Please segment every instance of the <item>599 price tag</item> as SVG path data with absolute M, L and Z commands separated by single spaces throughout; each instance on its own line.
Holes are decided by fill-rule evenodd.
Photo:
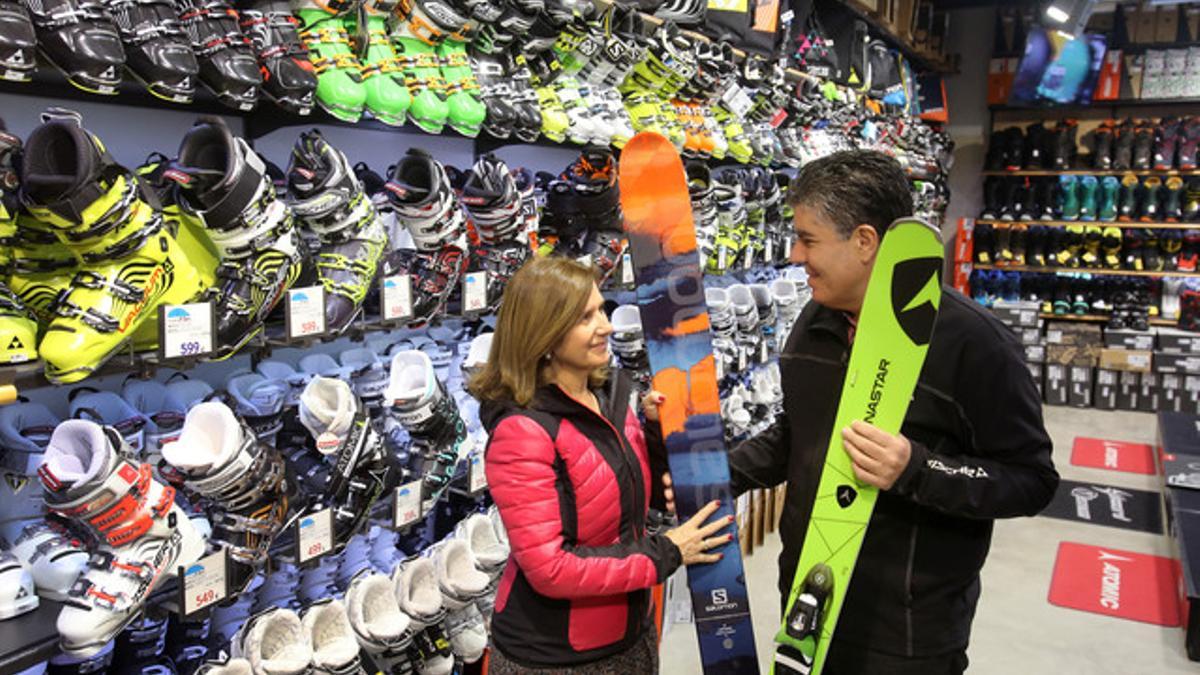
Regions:
M 332 552 L 334 548 L 332 528 L 332 509 L 326 509 L 302 516 L 297 524 L 297 564 L 302 564 L 321 557 Z
M 312 286 L 300 288 L 289 289 L 286 300 L 286 316 L 287 334 L 290 339 L 295 339 L 322 335 L 326 332 L 325 315 L 325 295 L 323 286 Z
M 179 575 L 181 581 L 180 588 L 182 595 L 181 609 L 182 616 L 190 616 L 223 600 L 228 596 L 229 591 L 227 571 L 228 555 L 227 549 L 222 549 L 184 568 Z
M 160 356 L 165 359 L 205 356 L 212 353 L 215 333 L 215 319 L 212 305 L 209 301 L 178 305 L 165 305 L 160 307 L 159 323 L 160 327 Z

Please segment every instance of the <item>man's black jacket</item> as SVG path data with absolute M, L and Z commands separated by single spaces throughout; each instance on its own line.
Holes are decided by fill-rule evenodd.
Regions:
M 957 292 L 946 287 L 928 353 L 901 432 L 912 444 L 911 462 L 891 490 L 880 493 L 837 627 L 837 640 L 900 656 L 930 656 L 966 647 L 980 588 L 979 573 L 989 549 L 993 518 L 1036 515 L 1051 499 L 1058 483 L 1039 398 L 1015 336 L 984 309 Z M 782 541 L 779 586 L 785 597 L 791 587 L 842 388 L 849 352 L 850 322 L 844 314 L 810 302 L 799 318 L 780 357 L 785 414 L 767 431 L 739 445 L 729 457 L 734 493 L 789 482 L 780 527 Z

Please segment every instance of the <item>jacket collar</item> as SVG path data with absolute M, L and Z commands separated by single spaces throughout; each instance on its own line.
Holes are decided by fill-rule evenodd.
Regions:
M 619 429 L 623 425 L 631 390 L 631 382 L 625 372 L 619 369 L 613 369 L 606 383 L 597 390 L 593 390 L 597 397 L 602 416 Z M 529 408 L 561 417 L 565 417 L 583 414 L 595 414 L 586 404 L 571 397 L 558 385 L 551 383 L 539 387 Z

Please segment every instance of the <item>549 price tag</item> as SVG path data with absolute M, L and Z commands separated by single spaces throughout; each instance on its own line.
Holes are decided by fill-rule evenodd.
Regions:
M 297 524 L 297 564 L 303 564 L 333 552 L 334 546 L 332 527 L 332 510 L 328 508 L 302 516 Z
M 288 338 L 293 339 L 322 335 L 326 332 L 325 315 L 325 295 L 323 286 L 311 286 L 300 288 L 290 289 L 287 294 L 285 312 Z
M 398 530 L 418 521 L 422 515 L 421 487 L 423 481 L 417 480 L 400 486 L 396 489 L 394 499 L 394 528 Z
M 186 567 L 181 567 L 179 572 L 181 599 L 181 614 L 185 617 L 191 616 L 225 599 L 229 593 L 227 570 L 228 560 L 228 549 L 222 548 L 221 550 L 209 555 Z
M 205 356 L 213 352 L 215 328 L 215 316 L 211 302 L 201 302 L 178 305 L 165 305 L 160 307 L 159 321 L 160 331 L 159 340 L 161 357 L 165 359 Z

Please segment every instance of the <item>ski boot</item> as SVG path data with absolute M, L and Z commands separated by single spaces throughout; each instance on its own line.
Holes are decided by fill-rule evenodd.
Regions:
M 1078 268 L 1081 263 L 1081 250 L 1084 238 L 1084 225 L 1071 225 L 1064 228 L 1064 238 L 1063 245 L 1057 254 L 1056 261 L 1059 266 Z
M 1058 170 L 1071 169 L 1077 149 L 1076 136 L 1078 129 L 1078 121 L 1073 119 L 1063 119 L 1057 125 L 1054 132 L 1054 139 L 1053 152 L 1051 156 L 1051 168 Z
M 1092 167 L 1098 170 L 1108 170 L 1112 168 L 1113 160 L 1114 120 L 1107 120 L 1094 130 L 1094 147 L 1092 157 Z
M 1100 189 L 1099 205 L 1097 215 L 1099 220 L 1107 222 L 1112 222 L 1117 219 L 1118 211 L 1117 206 L 1120 187 L 1120 180 L 1115 176 L 1106 176 L 1101 180 Z
M 1097 193 L 1099 187 L 1099 183 L 1096 176 L 1081 176 L 1078 182 L 1079 202 L 1079 220 L 1086 221 L 1095 221 L 1097 217 L 1098 204 Z
M 344 154 L 328 143 L 316 129 L 301 135 L 293 149 L 288 174 L 288 188 L 300 229 L 311 241 L 318 277 L 325 290 L 326 330 L 335 335 L 341 334 L 360 313 L 363 301 L 373 284 L 387 240 L 382 223 Z
M 238 419 L 224 403 L 210 400 L 189 410 L 178 440 L 165 446 L 162 451 L 164 460 L 186 481 L 186 488 L 207 501 L 210 521 L 213 525 L 212 543 L 229 550 L 233 569 L 229 571 L 229 584 L 234 594 L 243 592 L 254 576 L 266 564 L 268 548 L 283 526 L 288 509 L 283 462 L 278 451 L 260 441 L 246 423 Z
M 1183 272 L 1196 272 L 1200 263 L 1200 230 L 1188 229 L 1184 233 L 1183 245 L 1180 254 L 1180 259 L 1178 269 Z
M 1036 267 L 1045 267 L 1047 264 L 1047 257 L 1046 253 L 1047 243 L 1047 235 L 1048 227 L 1039 225 L 1034 225 L 1029 227 L 1026 236 L 1025 264 Z
M 1118 220 L 1122 222 L 1132 222 L 1137 214 L 1138 206 L 1138 195 L 1140 183 L 1139 179 L 1136 174 L 1128 173 L 1121 177 L 1121 190 L 1119 199 L 1118 216 Z
M 431 674 L 449 674 L 453 668 L 454 660 L 449 639 L 442 626 L 446 613 L 438 584 L 436 567 L 431 559 L 424 557 L 408 559 L 394 570 L 391 576 L 394 592 L 400 611 L 409 617 L 415 651 L 422 665 L 421 672 Z
M 1092 225 L 1088 225 L 1084 227 L 1082 251 L 1080 255 L 1080 259 L 1082 266 L 1091 268 L 1099 266 L 1101 260 L 1100 255 L 1100 248 L 1103 237 L 1102 229 L 1098 226 Z
M 365 672 L 359 656 L 359 646 L 345 607 L 341 601 L 336 599 L 325 599 L 306 608 L 302 616 L 302 625 L 312 646 L 312 670 L 308 672 L 335 674 Z
M 1143 239 L 1141 230 L 1134 228 L 1122 229 L 1122 249 L 1123 253 L 1122 264 L 1123 269 L 1137 271 L 1141 271 L 1145 269 L 1143 258 Z
M 467 47 L 473 36 L 475 22 L 460 17 L 463 22 L 445 26 L 447 33 L 436 46 L 442 79 L 445 84 L 444 93 L 448 112 L 447 123 L 462 135 L 472 138 L 477 137 L 487 116 L 487 108 L 479 98 L 480 86 L 474 75 L 467 52 Z M 437 13 L 438 18 L 450 19 L 451 13 Z
M 19 82 L 30 82 L 36 69 L 36 52 L 37 40 L 34 24 L 24 4 L 15 0 L 2 0 L 0 4 L 0 80 Z
M 308 52 L 298 34 L 299 21 L 291 13 L 286 3 L 275 0 L 256 0 L 252 6 L 239 9 L 240 21 L 239 26 L 250 41 L 256 53 L 263 76 L 262 94 L 284 110 L 293 114 L 308 115 L 313 109 L 318 80 Z
M 49 510 L 88 532 L 99 544 L 86 573 L 75 584 L 57 622 L 63 653 L 81 657 L 96 653 L 140 613 L 144 601 L 163 579 L 174 574 L 175 570 L 200 558 L 205 542 L 181 509 L 174 504 L 174 489 L 154 481 L 149 465 L 137 465 L 128 460 L 129 450 L 116 431 L 84 420 L 68 420 L 57 426 L 45 454 L 45 462 L 39 472 Z
M 1191 171 L 1197 169 L 1197 150 L 1200 145 L 1200 119 L 1190 116 L 1181 126 L 1177 152 L 1178 156 L 1178 169 L 1185 171 Z
M 1147 228 L 1142 230 L 1142 235 L 1144 244 L 1142 254 L 1145 270 L 1153 272 L 1163 271 L 1165 266 L 1165 258 L 1160 254 L 1158 230 Z
M 302 675 L 310 672 L 313 655 L 313 649 L 300 618 L 292 610 L 272 608 L 252 617 L 243 624 L 231 642 L 233 661 L 244 660 L 249 663 L 249 671 L 256 674 L 261 673 L 275 675 Z
M 1153 169 L 1163 171 L 1174 168 L 1180 129 L 1179 119 L 1173 116 L 1163 118 L 1154 130 L 1154 146 Z
M 480 90 L 480 98 L 486 109 L 486 115 L 482 128 L 495 138 L 506 139 L 513 135 L 517 121 L 517 112 L 510 100 L 515 94 L 498 55 L 473 50 L 470 59 Z
M 121 397 L 143 416 L 145 421 L 143 458 L 155 469 L 160 469 L 161 449 L 164 445 L 174 442 L 179 437 L 187 412 L 188 406 L 169 391 L 164 384 L 156 381 L 131 378 L 127 378 L 122 387 Z
M 363 66 L 359 61 L 351 45 L 344 15 L 356 7 L 354 0 L 339 0 L 328 4 L 311 0 L 293 0 L 292 8 L 300 22 L 300 38 L 308 52 L 317 79 L 316 96 L 317 104 L 337 119 L 347 122 L 357 122 L 361 117 L 368 98 L 362 75 Z
M 354 535 L 366 525 L 372 507 L 379 498 L 399 483 L 397 472 L 387 463 L 380 438 L 367 415 L 366 409 L 345 381 L 317 376 L 309 384 L 301 398 L 300 419 L 315 441 L 319 453 L 336 458 L 335 468 L 325 495 L 321 498 L 322 505 L 333 508 L 333 530 L 335 551 L 341 551 Z
M 439 134 L 448 120 L 451 111 L 445 97 L 446 84 L 441 73 L 436 47 L 444 32 L 439 26 L 425 11 L 422 3 L 417 0 L 399 0 L 391 16 L 390 25 L 390 36 L 401 64 L 412 102 L 408 112 L 409 116 L 420 129 L 432 134 Z M 446 9 L 449 13 L 454 14 L 453 10 Z
M 489 577 L 489 585 L 482 595 L 476 600 L 476 605 L 484 619 L 485 623 L 489 623 L 493 614 L 495 596 L 498 589 L 498 583 L 510 553 L 509 546 L 499 538 L 491 520 L 486 514 L 474 513 L 458 523 L 453 536 L 466 543 L 470 550 L 477 569 Z
M 234 137 L 220 118 L 202 117 L 182 140 L 178 155 L 163 176 L 178 183 L 179 202 L 184 209 L 204 219 L 209 237 L 220 252 L 222 262 L 217 271 L 215 285 L 206 292 L 205 299 L 213 302 L 216 314 L 216 359 L 231 357 L 262 331 L 262 323 L 302 273 L 302 244 L 294 227 L 291 209 L 277 194 L 264 162 L 243 139 Z
M 279 380 L 270 380 L 257 373 L 241 372 L 230 377 L 226 383 L 226 391 L 232 400 L 230 407 L 251 426 L 255 435 L 273 446 L 284 425 L 284 404 L 290 392 L 290 387 L 287 382 Z
M 1038 220 L 1051 221 L 1055 219 L 1056 195 L 1057 181 L 1052 178 L 1039 180 L 1035 182 L 1035 199 L 1038 205 L 1038 209 L 1036 213 Z
M 126 58 L 120 36 L 106 7 L 97 0 L 28 0 L 24 3 L 36 30 L 37 44 L 42 55 L 76 87 L 89 93 L 115 95 L 122 80 L 122 71 Z M 16 41 L 22 46 L 29 37 L 26 33 Z M 19 52 L 24 60 L 24 50 L 18 46 Z M 34 60 L 29 59 L 29 69 L 33 68 Z M 9 12 L 0 16 L 15 16 Z
M 412 620 L 400 610 L 391 579 L 383 574 L 364 572 L 353 578 L 345 597 L 350 623 L 359 644 L 364 650 L 368 652 L 384 673 L 396 673 L 415 672 L 417 665 L 412 654 L 413 640 Z
M 1075 221 L 1080 219 L 1080 202 L 1078 192 L 1078 188 L 1079 182 L 1076 176 L 1070 175 L 1064 175 L 1059 178 L 1060 188 L 1060 205 L 1059 209 L 1062 219 L 1066 221 Z
M 451 537 L 440 544 L 434 557 L 438 583 L 446 613 L 443 623 L 452 651 L 457 658 L 467 664 L 474 663 L 482 657 L 488 643 L 488 636 L 483 617 L 476 606 L 477 600 L 486 593 L 490 580 L 487 574 L 479 570 L 468 542 Z
M 707 165 L 701 162 L 689 162 L 686 167 L 689 189 L 689 198 L 691 203 L 697 242 L 696 246 L 701 270 L 707 269 L 709 260 L 715 252 L 715 240 L 718 229 L 719 217 L 710 170 Z
M 154 97 L 177 103 L 191 103 L 200 68 L 188 37 L 183 31 L 174 6 L 167 0 L 104 0 L 121 38 L 126 54 L 126 65 L 135 78 L 142 82 Z
M 1155 176 L 1148 176 L 1142 183 L 1142 201 L 1138 220 L 1142 222 L 1161 222 L 1161 213 L 1159 191 L 1163 184 L 1162 178 Z
M 1104 228 L 1102 232 L 1102 244 L 1104 251 L 1104 266 L 1110 269 L 1121 269 L 1121 248 L 1122 238 L 1120 228 L 1110 226 Z
M 521 200 L 513 177 L 506 164 L 490 154 L 480 157 L 468 174 L 462 193 L 461 201 L 479 236 L 487 275 L 487 313 L 494 313 L 498 310 L 503 291 L 509 280 L 529 257 L 530 249 L 524 230 L 525 226 Z
M 1183 231 L 1176 229 L 1166 229 L 1161 231 L 1159 242 L 1163 264 L 1164 271 L 1177 271 L 1180 263 L 1183 241 Z
M 384 257 L 383 276 L 405 273 L 412 279 L 413 305 L 412 323 L 425 323 L 443 311 L 446 303 L 465 271 L 467 244 L 465 229 L 465 216 L 456 199 L 444 167 L 425 152 L 414 147 L 394 167 L 386 187 L 396 215 L 397 222 L 405 226 L 412 237 L 416 250 L 393 250 Z
M 640 311 L 636 305 L 621 305 L 614 310 L 611 318 L 613 329 L 610 339 L 612 352 L 621 368 L 627 370 L 633 378 L 640 393 L 645 394 L 650 388 L 650 371 L 644 336 L 640 316 Z
M 1014 223 L 1010 228 L 1009 242 L 1011 258 L 1008 260 L 1009 264 L 1018 267 L 1026 265 L 1027 253 L 1028 226 L 1024 223 Z
M 396 353 L 391 362 L 391 383 L 385 395 L 394 416 L 407 430 L 412 440 L 411 452 L 419 463 L 412 475 L 422 477 L 422 499 L 427 508 L 433 504 L 455 476 L 457 466 L 468 457 L 473 449 L 473 443 L 453 398 L 448 395 L 442 382 L 437 378 L 432 361 L 423 351 L 412 350 Z
M 387 22 L 395 4 L 392 0 L 367 0 L 356 15 L 357 25 L 352 35 L 360 57 L 362 86 L 366 93 L 365 106 L 370 115 L 387 125 L 400 126 L 406 122 L 412 101 L 412 96 L 404 80 L 401 61 L 394 50 L 387 31 Z
M 1139 119 L 1133 133 L 1132 158 L 1132 168 L 1136 170 L 1150 170 L 1153 159 L 1153 151 L 1155 139 L 1155 130 L 1151 123 Z
M 238 25 L 238 14 L 222 0 L 176 0 L 179 18 L 185 32 L 189 37 L 200 67 L 200 80 L 224 105 L 243 111 L 253 110 L 257 105 L 262 78 L 251 42 L 241 31 Z
M 22 199 L 28 212 L 59 239 L 80 264 L 67 290 L 54 300 L 54 316 L 38 348 L 46 364 L 46 376 L 53 381 L 67 383 L 83 379 L 115 353 L 156 312 L 159 305 L 191 302 L 202 291 L 203 279 L 165 227 L 161 214 L 151 204 L 153 199 L 139 178 L 113 161 L 97 138 L 82 129 L 75 120 L 51 118 L 32 133 L 26 151 L 22 180 Z M 137 269 L 136 280 L 128 275 Z
M 1116 126 L 1114 132 L 1114 143 L 1112 169 L 1120 171 L 1127 171 L 1132 169 L 1133 148 L 1135 137 L 1135 129 L 1132 119 L 1126 119 Z
M 1181 221 L 1183 217 L 1182 200 L 1183 202 L 1183 179 L 1178 176 L 1171 176 L 1166 179 L 1163 187 L 1166 193 L 1162 206 L 1162 219 L 1170 223 L 1177 223 Z
M 139 460 L 143 459 L 145 432 L 147 420 L 143 414 L 115 393 L 108 391 L 98 391 L 90 387 L 79 387 L 72 390 L 68 395 L 70 418 L 87 419 L 101 425 L 111 427 L 119 432 L 132 453 L 132 457 Z

